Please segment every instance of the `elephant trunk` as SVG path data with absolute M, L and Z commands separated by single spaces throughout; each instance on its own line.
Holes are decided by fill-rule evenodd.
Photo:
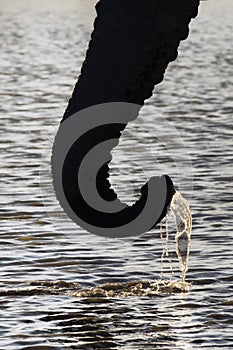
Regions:
M 111 148 L 115 147 L 119 140 L 121 133 L 129 121 L 135 119 L 144 103 L 152 94 L 154 86 L 162 81 L 168 63 L 176 59 L 179 43 L 188 36 L 190 19 L 197 15 L 199 0 L 101 0 L 96 4 L 97 17 L 94 23 L 94 29 L 84 63 L 78 80 L 65 112 L 53 147 L 52 166 L 55 190 L 61 204 L 65 209 L 69 203 L 69 216 L 87 230 L 102 235 L 111 235 L 103 233 L 112 229 L 112 237 L 118 237 L 134 235 L 136 231 L 143 233 L 158 223 L 166 214 L 167 208 L 175 191 L 171 179 L 166 175 L 159 178 L 152 178 L 142 187 L 140 199 L 131 206 L 126 206 L 118 200 L 108 181 Z M 100 154 L 97 150 L 102 143 L 101 154 L 106 153 L 105 161 L 95 172 L 93 181 L 99 195 L 106 203 L 106 210 L 98 210 L 85 201 L 84 188 L 88 188 L 88 180 L 81 191 L 78 179 L 85 158 L 92 150 L 95 154 Z M 157 197 L 157 214 L 144 225 L 131 225 L 141 214 L 144 221 L 148 218 L 142 214 L 149 201 L 150 216 L 153 216 L 153 199 Z M 83 134 L 74 141 L 71 147 L 62 145 L 68 129 L 74 133 L 83 130 Z M 62 161 L 57 159 L 61 156 L 61 148 L 64 148 Z M 103 105 L 114 107 L 115 111 L 110 110 Z M 158 195 L 158 190 L 163 188 L 163 194 Z M 94 172 L 89 162 L 89 172 Z M 95 109 L 99 105 L 104 107 Z M 135 228 L 140 226 L 139 231 Z

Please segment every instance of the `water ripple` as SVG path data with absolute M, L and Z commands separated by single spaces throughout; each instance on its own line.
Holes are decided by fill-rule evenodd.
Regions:
M 189 199 L 193 216 L 193 232 L 187 281 L 192 284 L 188 293 L 158 294 L 156 298 L 134 295 L 116 298 L 93 296 L 81 298 L 71 292 L 75 283 L 88 290 L 107 283 L 128 284 L 143 280 L 152 283 L 160 278 L 160 260 L 162 249 L 158 229 L 133 239 L 112 240 L 90 235 L 71 223 L 61 211 L 52 191 L 49 160 L 52 140 L 83 61 L 92 26 L 95 0 L 75 0 L 55 2 L 41 1 L 39 7 L 35 0 L 17 2 L 0 0 L 1 46 L 0 50 L 1 80 L 0 130 L 1 140 L 1 213 L 0 242 L 1 258 L 0 289 L 10 292 L 0 295 L 0 348 L 9 350 L 66 349 L 186 349 L 232 349 L 232 307 L 233 303 L 232 272 L 232 163 L 233 159 L 232 142 L 233 131 L 232 78 L 232 0 L 202 2 L 199 16 L 191 25 L 192 32 L 188 40 L 182 43 L 178 59 L 170 65 L 163 83 L 156 87 L 155 93 L 142 110 L 141 117 L 127 128 L 118 147 L 113 153 L 111 180 L 121 199 L 130 202 L 136 199 L 135 190 L 145 182 L 146 176 L 168 173 L 184 196 Z M 175 254 L 174 233 L 171 228 L 169 247 L 172 261 L 165 260 L 164 272 L 167 279 L 179 280 L 180 271 Z M 56 293 L 39 294 L 36 285 L 40 280 L 48 284 L 57 283 Z M 59 280 L 68 283 L 70 295 L 59 293 Z M 177 142 L 178 132 L 183 142 Z M 30 295 L 29 287 L 35 289 Z M 25 291 L 16 295 L 16 290 Z M 169 265 L 173 266 L 173 276 Z

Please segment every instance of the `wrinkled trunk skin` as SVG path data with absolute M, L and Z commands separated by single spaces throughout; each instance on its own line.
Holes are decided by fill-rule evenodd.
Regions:
M 177 51 L 180 41 L 187 38 L 189 31 L 189 22 L 197 15 L 199 0 L 100 0 L 96 6 L 97 16 L 94 23 L 94 29 L 84 63 L 80 75 L 70 99 L 61 124 L 68 118 L 77 112 L 94 105 L 111 102 L 127 102 L 143 106 L 145 100 L 151 96 L 155 85 L 161 82 L 169 62 L 175 60 L 177 56 Z M 127 124 L 111 124 L 101 131 L 95 131 L 99 135 L 92 133 L 88 140 L 83 139 L 83 146 L 90 148 L 106 139 L 106 133 L 109 139 L 120 137 L 121 132 Z M 99 171 L 96 178 L 97 189 L 100 195 L 109 202 L 115 199 L 116 195 L 110 187 L 108 180 L 108 162 Z M 133 206 L 128 207 L 118 214 L 117 220 L 120 227 L 126 217 L 134 217 L 145 204 L 146 185 L 141 190 L 142 196 Z M 74 184 L 72 174 L 74 170 L 74 162 L 71 160 L 66 162 L 66 175 L 63 174 L 63 184 L 68 202 L 70 197 L 74 198 Z M 167 208 L 175 191 L 171 179 L 166 175 L 167 189 L 167 199 L 160 216 L 154 223 L 155 226 L 166 214 Z M 101 214 L 97 225 L 105 227 L 108 221 L 110 226 L 111 218 L 107 220 L 105 215 L 101 218 Z M 80 205 L 72 205 L 76 215 L 80 215 Z M 72 152 L 75 159 L 79 159 L 78 148 L 76 153 Z M 76 201 L 80 204 L 80 196 L 76 192 Z
M 199 0 L 101 0 L 96 4 L 97 17 L 94 23 L 94 29 L 85 60 L 77 83 L 64 115 L 64 119 L 84 108 L 97 104 L 109 102 L 129 102 L 141 105 L 151 96 L 154 86 L 162 81 L 167 64 L 177 58 L 177 51 L 180 41 L 187 38 L 189 30 L 188 26 L 191 19 L 197 15 Z

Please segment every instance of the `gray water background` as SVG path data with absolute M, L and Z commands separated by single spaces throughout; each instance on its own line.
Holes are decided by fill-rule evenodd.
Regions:
M 147 175 L 168 173 L 184 196 L 189 199 L 193 217 L 193 228 L 189 266 L 187 280 L 193 283 L 189 293 L 164 295 L 153 298 L 132 297 L 115 299 L 80 299 L 67 295 L 0 296 L 0 350 L 53 349 L 210 349 L 233 349 L 233 307 L 232 208 L 233 115 L 232 92 L 233 88 L 232 65 L 233 2 L 229 0 L 210 0 L 201 4 L 199 15 L 191 24 L 191 35 L 180 47 L 178 59 L 169 66 L 162 84 L 156 87 L 155 93 L 143 109 L 140 117 L 127 129 L 118 148 L 113 152 L 112 181 L 117 192 L 123 200 L 132 201 L 135 189 L 144 183 Z M 93 286 L 106 282 L 125 282 L 139 279 L 154 280 L 160 278 L 160 259 L 162 247 L 158 229 L 134 239 L 107 239 L 88 234 L 70 222 L 61 211 L 51 190 L 49 157 L 53 138 L 82 64 L 92 28 L 95 1 L 87 0 L 56 1 L 16 0 L 0 1 L 0 77 L 1 169 L 0 288 L 6 290 L 25 287 L 38 280 L 78 282 L 83 286 Z M 174 278 L 179 279 L 179 270 L 173 253 Z M 170 278 L 168 263 L 165 275 Z M 174 243 L 172 238 L 169 246 L 174 250 Z

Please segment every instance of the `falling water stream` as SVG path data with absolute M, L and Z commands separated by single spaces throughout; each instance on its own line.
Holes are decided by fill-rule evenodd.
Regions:
M 188 203 L 177 190 L 172 199 L 170 209 L 175 219 L 176 228 L 177 232 L 175 237 L 176 243 L 176 251 L 179 261 L 181 272 L 181 276 L 183 283 L 185 280 L 186 273 L 188 269 L 188 263 L 190 248 L 191 233 L 192 225 L 192 219 L 191 212 Z
M 169 219 L 171 215 L 173 216 L 176 228 L 175 240 L 176 244 L 176 253 L 179 260 L 179 264 L 181 272 L 181 279 L 183 283 L 185 283 L 185 279 L 188 268 L 188 262 L 190 249 L 190 245 L 192 224 L 192 218 L 191 213 L 188 202 L 185 200 L 179 191 L 176 191 L 173 197 L 165 219 L 164 219 L 166 227 L 166 235 L 164 240 L 163 231 L 163 226 L 161 221 L 160 230 L 160 236 L 162 240 L 163 246 L 163 250 L 161 258 L 161 272 L 163 275 L 163 262 L 164 256 L 170 257 L 169 256 L 168 242 L 169 236 Z M 172 266 L 171 259 L 169 259 L 169 264 L 172 272 Z M 165 239 L 165 244 L 163 243 Z

